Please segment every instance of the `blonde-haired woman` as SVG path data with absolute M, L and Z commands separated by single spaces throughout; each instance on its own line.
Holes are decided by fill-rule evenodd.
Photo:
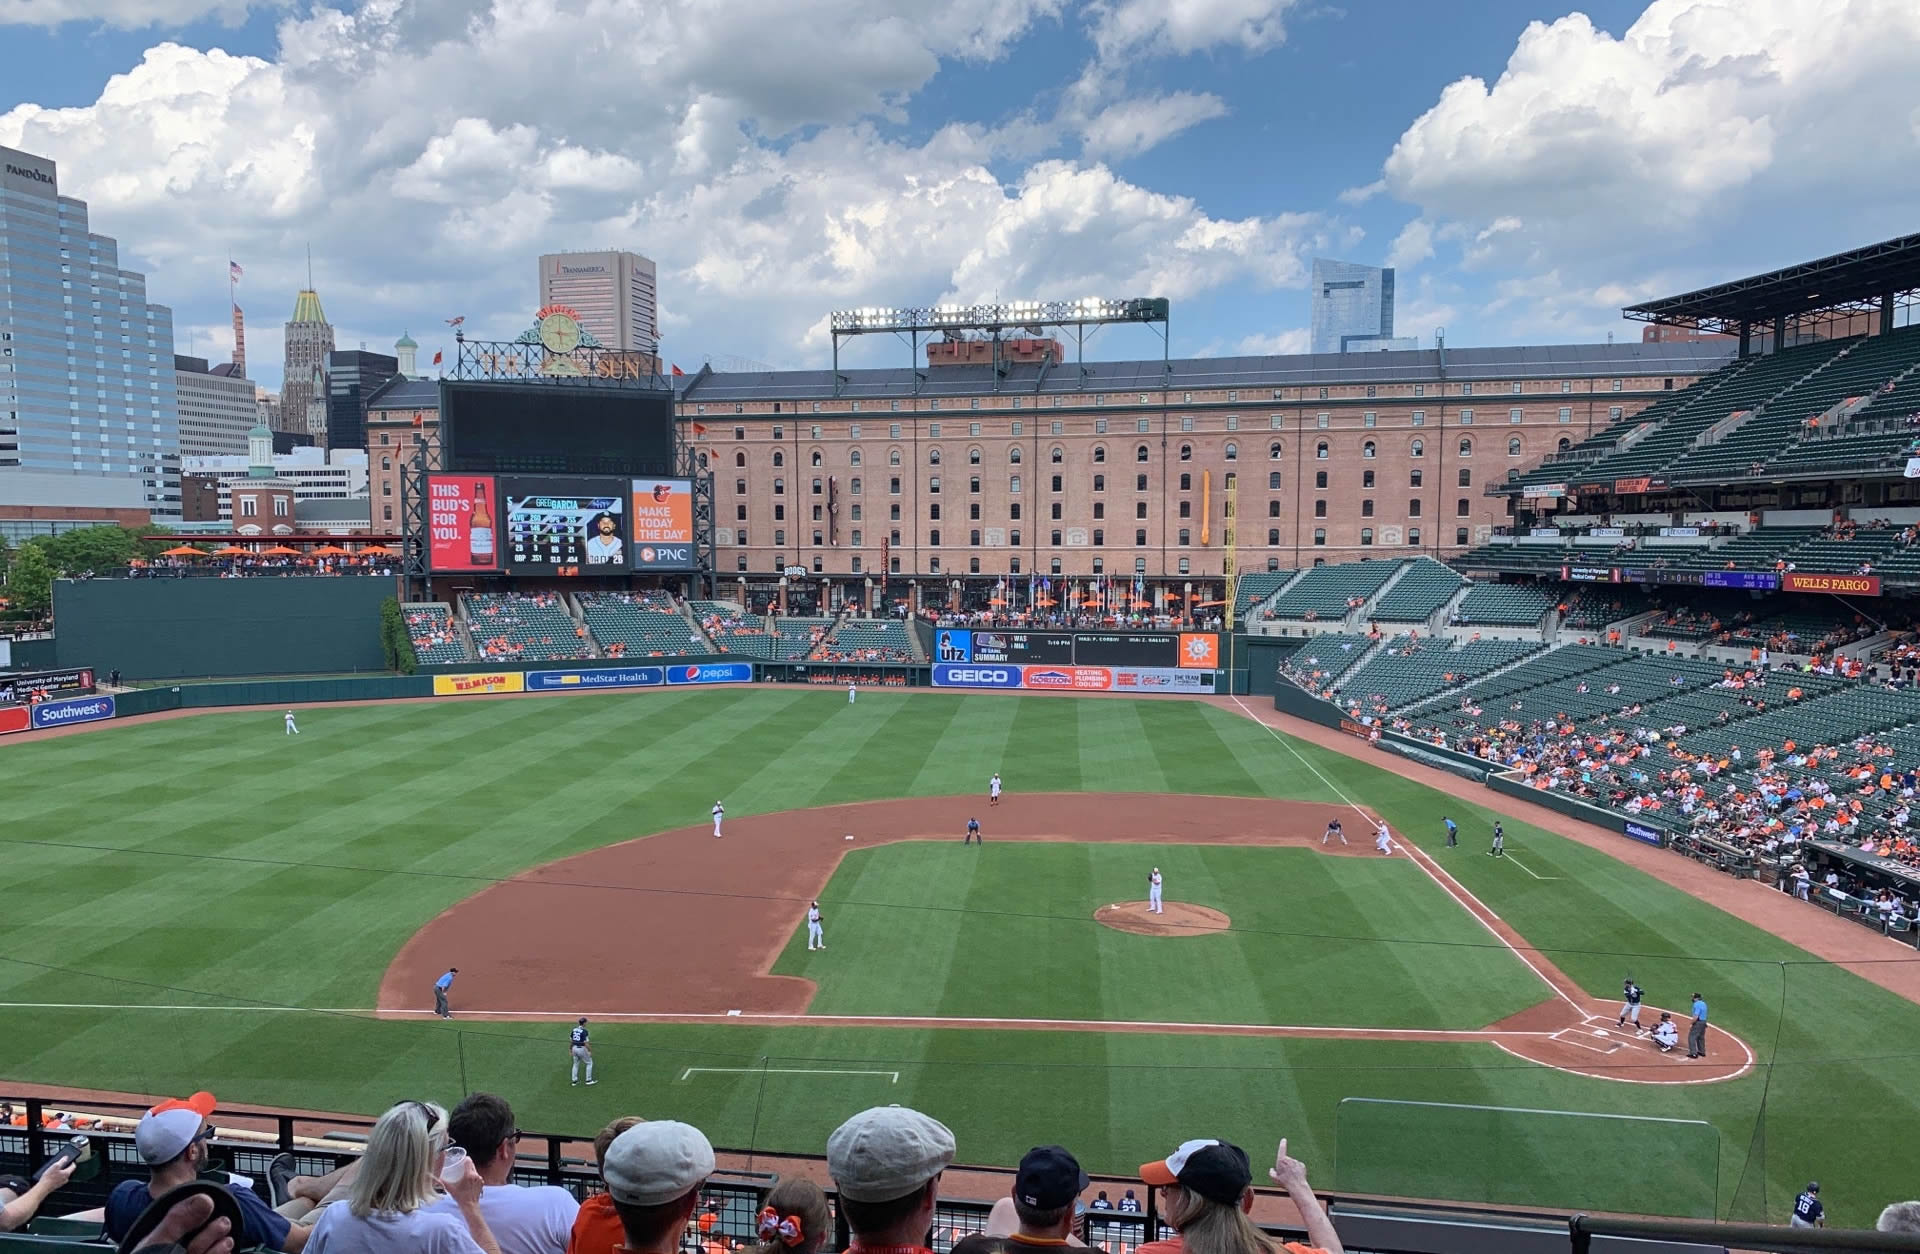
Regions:
M 305 1254 L 501 1254 L 479 1208 L 483 1184 L 471 1160 L 461 1160 L 459 1173 L 444 1189 L 458 1204 L 458 1215 L 429 1208 L 441 1195 L 441 1175 L 447 1144 L 447 1111 L 431 1102 L 408 1101 L 392 1107 L 376 1122 L 346 1203 L 329 1206 L 315 1225 Z
M 832 1221 L 826 1196 L 819 1186 L 806 1179 L 790 1178 L 781 1181 L 770 1190 L 756 1222 L 759 1243 L 749 1254 L 817 1254 L 831 1235 Z
M 1249 1218 L 1254 1198 L 1249 1160 L 1244 1150 L 1230 1143 L 1212 1139 L 1187 1141 L 1165 1159 L 1142 1166 L 1142 1180 L 1161 1189 L 1161 1214 L 1180 1234 L 1175 1238 L 1143 1244 L 1136 1254 L 1345 1254 L 1343 1246 L 1307 1180 L 1304 1164 L 1290 1157 L 1283 1137 L 1268 1178 L 1286 1190 L 1301 1215 L 1310 1245 L 1279 1241 L 1258 1229 Z

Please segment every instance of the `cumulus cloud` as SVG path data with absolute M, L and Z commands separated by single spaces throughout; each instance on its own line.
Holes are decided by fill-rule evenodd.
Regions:
M 1416 218 L 1404 226 L 1392 244 L 1385 264 L 1396 269 L 1406 269 L 1414 266 L 1434 255 L 1434 227 L 1424 219 Z
M 52 110 L 25 103 L 0 116 L 0 142 L 56 157 L 64 190 L 91 201 L 96 228 L 117 235 L 148 273 L 151 299 L 176 305 L 181 324 L 222 333 L 227 251 L 247 266 L 239 297 L 249 313 L 257 375 L 272 378 L 267 330 L 286 318 L 312 245 L 316 283 L 332 318 L 377 347 L 409 328 L 430 358 L 442 318 L 465 314 L 470 335 L 509 337 L 523 329 L 535 301 L 535 254 L 569 248 L 631 247 L 658 262 L 666 356 L 693 364 L 703 351 L 777 360 L 810 359 L 824 339 L 825 312 L 849 304 L 1090 292 L 1192 297 L 1228 284 L 1299 285 L 1307 256 L 1333 226 L 1311 215 L 1216 218 L 1193 200 L 1140 186 L 1091 158 L 1032 160 L 1040 127 L 1029 115 L 995 125 L 956 123 L 911 140 L 890 124 L 943 62 L 1000 57 L 1022 33 L 1058 17 L 1058 0 L 994 0 L 901 19 L 892 0 L 494 0 L 484 9 L 451 0 L 372 0 L 353 13 L 320 8 L 283 22 L 271 60 L 160 44 L 86 106 Z M 1119 155 L 1217 113 L 1213 98 L 1174 96 L 1106 118 L 1103 143 Z M 624 35 L 673 30 L 673 42 Z
M 1176 92 L 1168 94 L 1122 101 L 1102 110 L 1086 123 L 1083 131 L 1086 150 L 1093 155 L 1122 158 L 1144 152 L 1197 125 L 1227 115 L 1225 102 L 1211 93 Z
M 1249 334 L 1232 345 L 1236 355 L 1262 356 L 1296 355 L 1308 352 L 1311 342 L 1311 332 L 1305 328 L 1289 328 L 1277 332 Z
M 248 0 L 0 0 L 0 26 L 11 25 L 59 26 L 70 23 L 100 24 L 121 29 L 170 28 L 210 18 L 231 25 L 244 21 L 250 8 L 278 7 L 277 0 L 272 3 L 259 3 Z
M 1187 54 L 1228 44 L 1256 54 L 1282 44 L 1286 36 L 1283 17 L 1296 0 L 1095 0 L 1088 7 L 1094 41 L 1104 59 L 1116 60 L 1143 53 Z

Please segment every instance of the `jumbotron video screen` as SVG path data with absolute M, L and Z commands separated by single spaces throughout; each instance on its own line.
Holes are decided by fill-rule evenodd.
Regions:
M 441 435 L 445 469 L 456 472 L 644 476 L 671 475 L 675 470 L 671 392 L 661 389 L 602 387 L 542 382 L 506 383 L 442 382 L 441 387 Z

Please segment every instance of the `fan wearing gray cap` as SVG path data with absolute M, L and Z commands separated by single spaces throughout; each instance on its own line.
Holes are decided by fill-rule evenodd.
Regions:
M 1344 1247 L 1307 1180 L 1304 1164 L 1290 1157 L 1283 1137 L 1268 1179 L 1285 1189 L 1301 1215 L 1310 1245 L 1277 1241 L 1254 1226 L 1248 1216 L 1254 1200 L 1249 1156 L 1240 1147 L 1215 1139 L 1187 1140 L 1165 1159 L 1143 1165 L 1141 1180 L 1162 1191 L 1161 1214 L 1180 1234 L 1175 1238 L 1144 1243 L 1135 1254 L 1326 1254 L 1344 1254 Z
M 109 1238 L 118 1242 L 132 1230 L 135 1222 L 153 1201 L 198 1178 L 209 1165 L 209 1143 L 215 1131 L 209 1120 L 217 1103 L 213 1095 L 203 1091 L 184 1099 L 168 1099 L 144 1113 L 135 1130 L 134 1149 L 150 1172 L 149 1180 L 124 1179 L 110 1193 L 104 1206 L 104 1228 Z M 235 1234 L 236 1244 L 249 1248 L 257 1246 L 296 1254 L 305 1247 L 313 1230 L 277 1214 L 249 1187 L 229 1189 L 240 1206 L 244 1230 Z
M 710 1142 L 697 1128 L 675 1121 L 641 1122 L 620 1133 L 608 1146 L 600 1171 L 626 1236 L 626 1249 L 633 1254 L 675 1254 L 698 1201 L 699 1193 L 715 1170 L 715 1156 Z
M 847 1120 L 828 1138 L 828 1167 L 838 1189 L 842 1213 L 852 1233 L 852 1250 L 869 1254 L 903 1254 L 926 1249 L 925 1241 L 930 1232 L 941 1174 L 955 1157 L 955 1142 L 951 1131 L 936 1120 L 906 1107 L 888 1106 L 869 1109 Z
M 1077 1200 L 1091 1182 L 1072 1153 L 1059 1146 L 1039 1146 L 1028 1151 L 1019 1164 L 1010 1196 L 995 1203 L 985 1229 L 989 1235 L 1006 1237 L 1013 1248 L 1034 1247 L 1085 1246 L 1073 1233 Z

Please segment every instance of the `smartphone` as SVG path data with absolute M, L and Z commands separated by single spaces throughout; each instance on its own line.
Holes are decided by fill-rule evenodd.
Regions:
M 75 1164 L 87 1162 L 91 1156 L 91 1142 L 86 1136 L 76 1136 L 69 1139 L 35 1174 L 34 1179 L 38 1180 L 57 1167 L 71 1163 Z

